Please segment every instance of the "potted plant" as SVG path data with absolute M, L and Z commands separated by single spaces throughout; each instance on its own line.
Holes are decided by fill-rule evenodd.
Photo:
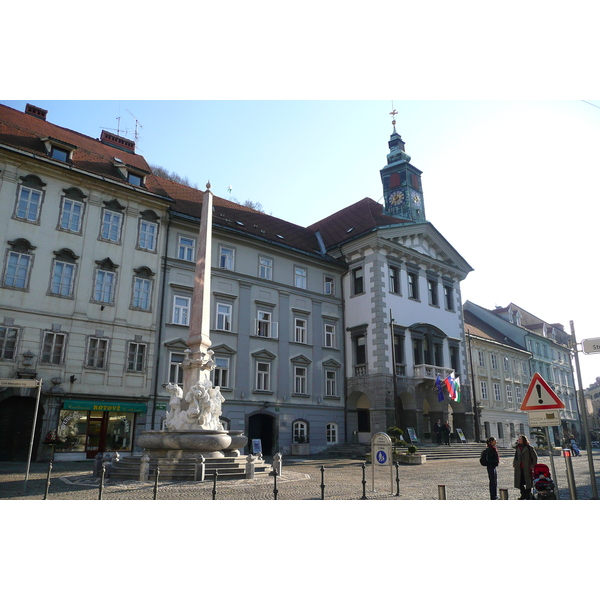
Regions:
M 310 455 L 310 446 L 308 438 L 302 435 L 299 435 L 294 438 L 291 449 L 291 455 Z
M 400 456 L 400 460 L 403 464 L 416 465 L 424 464 L 426 461 L 426 455 L 417 452 L 417 447 L 413 445 L 409 445 L 407 449 L 407 453 Z

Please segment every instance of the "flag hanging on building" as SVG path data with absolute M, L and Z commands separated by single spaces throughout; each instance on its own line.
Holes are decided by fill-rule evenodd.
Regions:
M 454 400 L 457 402 L 460 402 L 460 384 L 459 377 L 454 378 L 454 386 L 455 396 Z
M 442 382 L 438 374 L 436 381 L 436 385 L 438 393 L 438 402 L 440 402 L 444 401 L 444 397 L 442 387 Z
M 455 398 L 454 379 L 454 372 L 452 372 L 444 381 L 444 383 L 447 389 L 449 395 L 452 400 L 456 399 Z

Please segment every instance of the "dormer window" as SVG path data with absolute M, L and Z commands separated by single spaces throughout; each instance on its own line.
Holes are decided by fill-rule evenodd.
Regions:
M 62 162 L 71 162 L 73 153 L 78 148 L 75 146 L 52 138 L 46 137 L 41 140 L 44 144 L 49 157 Z
M 143 178 L 141 175 L 128 171 L 128 174 L 127 179 L 130 184 L 140 187 L 143 185 Z
M 149 172 L 132 167 L 123 162 L 120 158 L 114 157 L 114 165 L 118 170 L 122 177 L 129 183 L 138 187 L 142 187 L 144 184 L 145 177 Z

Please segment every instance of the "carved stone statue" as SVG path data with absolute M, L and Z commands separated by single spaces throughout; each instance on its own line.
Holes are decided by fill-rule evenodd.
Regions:
M 183 390 L 176 384 L 167 383 L 166 388 L 170 395 L 170 410 L 167 414 L 166 424 L 168 431 L 181 431 L 200 430 L 225 431 L 220 419 L 222 412 L 221 407 L 224 400 L 219 387 L 213 387 L 210 380 L 195 382 L 183 399 Z

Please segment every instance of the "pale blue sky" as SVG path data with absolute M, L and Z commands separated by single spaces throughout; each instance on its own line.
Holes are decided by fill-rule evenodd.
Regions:
M 561 322 L 568 331 L 570 319 L 574 321 L 578 339 L 600 337 L 600 321 L 597 317 L 597 235 L 600 195 L 599 168 L 600 100 L 537 101 L 395 101 L 397 126 L 413 164 L 422 170 L 426 216 L 475 269 L 463 284 L 463 297 L 489 309 L 512 302 L 550 322 Z M 54 101 L 30 99 L 31 103 L 48 110 L 48 121 L 98 138 L 102 129 L 117 130 L 133 140 L 137 121 L 138 150 L 149 162 L 177 172 L 202 188 L 209 179 L 215 194 L 232 198 L 260 202 L 267 213 L 306 226 L 367 196 L 381 202 L 382 189 L 379 171 L 386 163 L 387 142 L 392 131 L 392 101 Z M 585 387 L 600 375 L 600 356 L 580 355 Z M 10 100 L 3 103 L 23 111 L 26 101 Z

